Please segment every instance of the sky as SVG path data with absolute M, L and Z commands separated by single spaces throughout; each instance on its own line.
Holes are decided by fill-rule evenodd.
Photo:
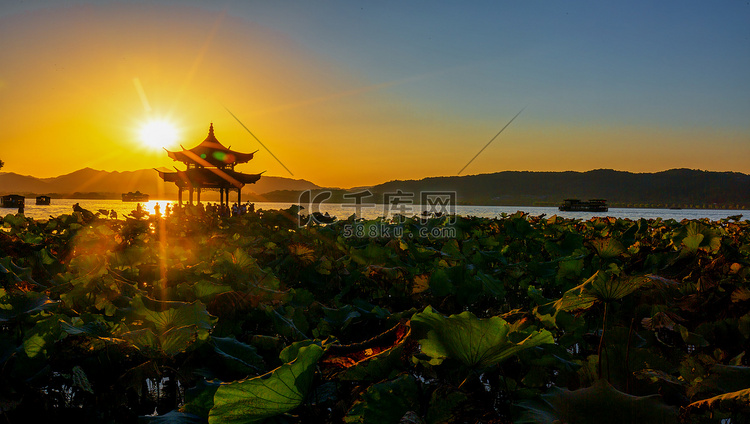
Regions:
M 657 172 L 674 168 L 750 173 L 750 1 L 473 1 L 165 1 L 2 1 L 0 5 L 0 157 L 5 164 L 2 171 L 50 178 L 87 167 L 109 171 L 185 167 L 169 159 L 163 149 L 193 148 L 205 138 L 212 122 L 217 140 L 239 152 L 259 151 L 251 162 L 236 167 L 239 171 L 309 180 L 321 186 L 357 187 L 401 179 L 514 171 L 583 171 L 605 168 L 634 172 Z M 163 133 L 163 145 L 145 145 L 141 129 L 149 122 L 159 122 L 175 130 L 175 140 Z

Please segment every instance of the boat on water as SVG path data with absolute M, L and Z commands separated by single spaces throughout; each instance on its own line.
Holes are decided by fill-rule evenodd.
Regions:
M 51 199 L 49 196 L 37 196 L 35 200 L 36 205 L 50 205 Z
M 24 196 L 12 194 L 13 195 L 8 195 L 0 197 L 0 207 L 7 208 L 23 208 L 25 204 L 25 198 Z
M 608 207 L 605 199 L 591 199 L 587 201 L 582 201 L 578 199 L 565 199 L 564 202 L 557 208 L 561 211 L 575 211 L 598 212 L 608 212 Z
M 140 192 L 139 190 L 135 192 L 122 193 L 122 202 L 149 202 L 149 195 Z

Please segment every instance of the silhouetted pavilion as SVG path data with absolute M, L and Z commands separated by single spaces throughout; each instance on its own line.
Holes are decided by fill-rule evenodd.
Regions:
M 229 193 L 233 190 L 237 190 L 237 202 L 241 204 L 241 190 L 244 185 L 257 182 L 262 174 L 245 174 L 234 170 L 235 165 L 249 162 L 253 157 L 255 152 L 251 153 L 242 153 L 231 150 L 220 143 L 216 138 L 214 134 L 213 124 L 211 123 L 207 138 L 195 147 L 191 149 L 186 149 L 182 146 L 182 151 L 166 151 L 173 160 L 185 163 L 187 170 L 181 171 L 176 168 L 176 172 L 156 170 L 165 182 L 174 182 L 178 188 L 178 200 L 182 205 L 182 192 L 186 189 L 189 193 L 189 204 L 193 203 L 194 191 L 197 195 L 197 202 L 200 203 L 201 190 L 218 190 L 220 194 L 220 201 L 223 205 L 226 194 L 226 204 L 229 204 Z

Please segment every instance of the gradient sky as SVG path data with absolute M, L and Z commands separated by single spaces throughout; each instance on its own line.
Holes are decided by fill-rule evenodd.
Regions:
M 203 140 L 212 121 L 218 140 L 238 151 L 261 151 L 238 171 L 292 177 L 231 115 L 230 111 L 297 177 L 327 186 L 350 187 L 395 180 L 457 174 L 518 111 L 527 108 L 461 175 L 514 170 L 555 171 L 607 168 L 635 172 L 658 172 L 672 167 L 750 173 L 750 1 L 573 1 L 486 1 L 464 2 L 406 1 L 33 1 L 4 0 L 0 5 L 0 110 L 2 171 L 50 178 L 86 167 L 114 171 L 177 166 L 162 150 L 145 148 L 138 139 L 138 128 L 149 119 L 167 119 L 179 128 L 179 143 L 188 149 Z

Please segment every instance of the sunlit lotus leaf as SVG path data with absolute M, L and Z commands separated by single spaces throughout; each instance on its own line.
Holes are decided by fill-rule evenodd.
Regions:
M 421 274 L 414 277 L 412 288 L 412 294 L 418 294 L 423 292 L 429 289 L 429 275 L 425 274 Z
M 514 422 L 518 424 L 532 423 L 537 424 L 569 423 L 584 424 L 596 424 L 603 423 L 618 424 L 651 423 L 667 424 L 678 423 L 678 412 L 676 408 L 667 405 L 661 400 L 661 396 L 655 395 L 640 397 L 626 394 L 615 389 L 605 380 L 598 380 L 590 387 L 572 391 L 555 387 L 538 400 L 521 402 L 522 412 Z
M 599 278 L 595 278 L 589 290 L 601 300 L 605 302 L 618 300 L 632 293 L 652 281 L 646 276 L 616 276 L 607 278 L 606 274 Z
M 36 321 L 33 327 L 24 334 L 23 349 L 26 354 L 29 358 L 47 354 L 47 348 L 59 340 L 64 336 L 59 324 L 59 318 L 56 316 L 52 316 Z
M 731 298 L 732 302 L 736 303 L 748 300 L 750 299 L 750 289 L 749 289 L 745 287 L 739 287 L 731 294 Z
M 213 299 L 216 295 L 232 291 L 232 287 L 228 285 L 219 284 L 206 280 L 200 280 L 191 287 L 194 297 L 203 301 L 209 301 Z
M 17 229 L 22 228 L 26 226 L 26 219 L 24 216 L 20 215 L 7 214 L 3 219 L 3 226 L 7 228 Z
M 706 399 L 694 402 L 687 406 L 687 410 L 691 413 L 704 410 L 717 411 L 726 411 L 743 412 L 745 415 L 750 412 L 750 388 L 737 391 L 726 393 Z
M 372 385 L 361 395 L 361 399 L 354 403 L 343 420 L 347 423 L 399 423 L 408 412 L 419 410 L 419 388 L 415 379 L 410 375 L 403 375 L 395 379 Z
M 693 221 L 682 227 L 676 236 L 675 243 L 681 246 L 680 256 L 694 255 L 699 249 L 710 253 L 717 253 L 721 246 L 721 231 L 717 229 L 711 228 L 701 223 Z
M 159 333 L 175 327 L 192 326 L 203 330 L 207 330 L 211 329 L 211 319 L 204 305 L 200 302 L 194 302 L 190 303 L 182 302 L 160 302 L 138 296 L 132 299 L 131 306 L 133 313 L 152 324 Z
M 297 243 L 293 244 L 289 245 L 289 250 L 292 256 L 294 256 L 301 264 L 306 265 L 313 263 L 315 260 L 315 250 L 303 244 Z
M 326 368 L 336 372 L 337 380 L 364 381 L 377 381 L 387 378 L 401 368 L 401 356 L 410 333 L 410 328 L 403 324 L 399 324 L 391 329 L 365 342 L 347 346 L 331 346 L 321 360 L 321 368 Z
M 317 360 L 323 355 L 323 349 L 315 343 L 300 349 L 296 359 L 262 376 L 236 382 L 221 385 L 214 396 L 214 405 L 209 414 L 209 423 L 252 423 L 259 422 L 267 418 L 288 412 L 298 407 L 303 401 L 310 388 Z
M 559 311 L 574 311 L 587 309 L 593 306 L 598 299 L 596 295 L 592 293 L 588 289 L 590 286 L 592 281 L 596 278 L 596 274 L 582 284 L 571 289 L 565 292 L 559 300 L 555 302 L 555 308 Z
M 606 259 L 614 258 L 620 255 L 626 251 L 625 247 L 618 240 L 611 238 L 606 238 L 604 239 L 600 239 L 592 240 L 591 243 L 596 250 L 599 256 Z
M 44 351 L 47 343 L 45 339 L 39 334 L 34 334 L 27 338 L 23 342 L 23 347 L 24 351 L 28 357 L 32 358 Z
M 555 304 L 556 310 L 572 311 L 588 309 L 597 301 L 608 302 L 619 300 L 646 285 L 651 283 L 651 279 L 646 276 L 615 276 L 597 271 L 596 273 L 580 285 L 573 288 L 564 293 L 562 297 Z
M 151 351 L 160 351 L 170 356 L 184 351 L 198 339 L 203 340 L 208 339 L 208 331 L 211 327 L 211 319 L 204 305 L 200 302 L 187 303 L 181 302 L 159 302 L 138 296 L 132 299 L 130 322 L 127 327 L 131 330 L 120 334 L 120 337 L 129 341 L 137 347 Z M 145 306 L 147 302 L 150 307 Z
M 422 353 L 432 358 L 430 363 L 439 364 L 448 358 L 456 359 L 466 366 L 482 368 L 500 363 L 522 350 L 548 343 L 555 343 L 551 334 L 545 330 L 516 332 L 514 339 L 522 341 L 516 343 L 509 338 L 512 331 L 511 325 L 501 318 L 496 316 L 488 319 L 479 319 L 469 311 L 447 317 L 437 313 L 429 305 L 423 312 L 415 314 L 410 322 L 416 332 L 426 335 L 419 340 Z

